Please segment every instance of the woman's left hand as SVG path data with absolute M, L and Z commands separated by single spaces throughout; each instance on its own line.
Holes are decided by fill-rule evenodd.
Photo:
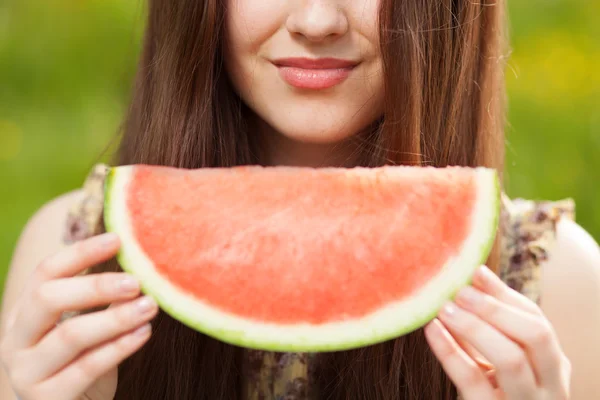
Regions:
M 504 400 L 549 399 L 563 400 L 569 399 L 571 371 L 571 364 L 560 347 L 557 336 L 550 323 L 536 304 L 504 284 L 494 273 L 485 267 L 481 267 L 474 275 L 472 286 L 463 288 L 452 302 L 445 305 L 437 318 L 427 325 L 425 332 L 430 347 L 465 400 L 500 399 Z

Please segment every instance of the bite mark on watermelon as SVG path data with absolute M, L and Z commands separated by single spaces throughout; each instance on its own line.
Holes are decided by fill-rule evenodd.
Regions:
M 310 351 L 341 350 L 380 342 L 415 330 L 433 318 L 443 303 L 468 282 L 475 269 L 486 260 L 496 232 L 499 207 L 499 188 L 496 173 L 487 169 L 398 167 L 339 169 L 237 167 L 224 169 L 183 170 L 163 167 L 127 166 L 112 169 L 106 183 L 105 220 L 107 230 L 118 232 L 123 244 L 118 258 L 124 269 L 139 277 L 146 292 L 155 297 L 164 310 L 189 326 L 226 342 L 247 347 L 283 351 Z

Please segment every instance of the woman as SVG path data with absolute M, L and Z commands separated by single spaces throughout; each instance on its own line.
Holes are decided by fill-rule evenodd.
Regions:
M 353 351 L 317 355 L 250 352 L 217 342 L 188 329 L 158 311 L 153 300 L 139 296 L 139 286 L 110 261 L 120 244 L 114 235 L 97 235 L 100 176 L 93 175 L 86 189 L 62 196 L 41 209 L 29 222 L 15 252 L 6 289 L 2 315 L 2 358 L 6 372 L 1 381 L 1 399 L 203 399 L 273 398 L 374 399 L 510 399 L 588 399 L 600 389 L 593 362 L 600 357 L 600 251 L 589 235 L 567 217 L 571 210 L 556 204 L 506 201 L 499 253 L 488 260 L 513 290 L 486 268 L 423 330 L 384 344 Z M 229 0 L 150 0 L 147 30 L 132 102 L 124 128 L 118 162 L 159 164 L 190 168 L 246 164 L 326 166 L 373 166 L 387 164 L 486 166 L 503 170 L 503 71 L 505 54 L 503 1 L 440 0 Z M 76 245 L 62 248 L 61 239 L 69 208 L 74 221 Z M 83 312 L 57 324 L 62 314 L 69 311 Z M 78 273 L 99 264 L 83 276 Z

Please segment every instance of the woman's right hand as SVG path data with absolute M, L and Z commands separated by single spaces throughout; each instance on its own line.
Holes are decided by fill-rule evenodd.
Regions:
M 110 233 L 94 237 L 70 246 L 42 262 L 29 280 L 15 306 L 9 311 L 6 333 L 0 344 L 1 359 L 16 394 L 20 400 L 77 400 L 83 397 L 94 400 L 113 400 L 116 390 L 118 365 L 147 342 L 151 333 L 149 321 L 157 314 L 158 308 L 155 302 L 148 297 L 140 297 L 140 286 L 135 279 L 124 273 L 109 273 L 75 276 L 82 271 L 111 258 L 117 253 L 120 243 L 117 235 Z M 85 310 L 108 305 L 104 310 L 77 316 L 58 323 L 64 312 Z

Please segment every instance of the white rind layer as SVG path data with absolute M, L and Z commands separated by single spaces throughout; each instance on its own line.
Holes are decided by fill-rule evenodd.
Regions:
M 389 340 L 415 330 L 433 319 L 443 304 L 455 295 L 457 290 L 468 284 L 474 271 L 486 260 L 493 243 L 498 223 L 499 203 L 499 186 L 496 173 L 491 169 L 476 168 L 477 188 L 477 198 L 470 233 L 457 256 L 449 260 L 437 275 L 410 297 L 404 300 L 390 304 L 360 319 L 316 325 L 306 324 L 282 325 L 249 320 L 217 309 L 183 292 L 156 271 L 152 262 L 138 244 L 134 235 L 127 207 L 127 188 L 134 166 L 112 168 L 108 179 L 105 206 L 105 224 L 108 231 L 116 232 L 120 236 L 122 245 L 118 258 L 124 270 L 134 275 L 140 280 L 144 291 L 155 299 L 163 310 L 186 325 L 222 341 L 245 347 L 277 351 L 330 351 L 354 348 Z

